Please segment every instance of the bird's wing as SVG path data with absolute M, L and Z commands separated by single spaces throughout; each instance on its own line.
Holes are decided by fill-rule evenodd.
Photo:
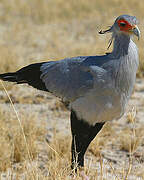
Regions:
M 70 102 L 81 96 L 82 96 L 96 85 L 98 86 L 102 86 L 104 77 L 106 77 L 106 72 L 107 71 L 100 67 L 108 61 L 109 61 L 107 57 L 108 56 L 93 56 L 89 57 L 80 57 L 65 59 L 64 60 L 48 62 L 43 64 L 40 69 L 42 73 L 40 78 L 41 78 L 49 92 L 53 93 L 54 95 L 59 97 L 63 99 L 63 101 L 68 101 Z

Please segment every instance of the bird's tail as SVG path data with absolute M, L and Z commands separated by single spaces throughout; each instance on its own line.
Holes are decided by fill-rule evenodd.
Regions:
M 17 82 L 17 75 L 16 74 L 18 73 L 15 72 L 11 72 L 13 73 L 8 73 L 0 74 L 0 79 L 4 81 Z
M 40 79 L 41 73 L 40 68 L 43 63 L 36 63 L 34 64 L 29 65 L 25 67 L 24 67 L 21 69 L 15 72 L 11 72 L 2 74 L 0 74 L 0 79 L 4 81 L 15 82 L 18 84 L 26 83 L 40 90 L 42 90 L 47 91 L 47 90 L 44 83 L 42 82 L 41 77 Z

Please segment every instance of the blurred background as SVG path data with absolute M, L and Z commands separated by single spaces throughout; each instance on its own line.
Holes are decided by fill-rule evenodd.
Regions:
M 140 23 L 139 25 L 141 32 L 143 32 L 144 20 L 144 0 L 139 1 L 135 0 L 128 1 L 112 0 L 106 1 L 108 0 L 71 0 L 67 1 L 63 0 L 10 0 L 0 0 L 0 57 L 1 67 L 0 72 L 14 70 L 23 65 L 26 65 L 32 62 L 37 62 L 50 59 L 54 60 L 72 56 L 102 54 L 107 52 L 108 41 L 110 37 L 109 35 L 98 35 L 98 30 L 105 29 L 112 24 L 116 17 L 122 14 L 127 14 L 134 15 L 138 18 Z M 143 74 L 144 65 L 143 60 L 144 59 L 143 46 L 144 42 L 142 33 L 141 38 L 139 42 L 137 42 L 140 52 L 140 61 L 141 59 L 139 75 Z
M 139 49 L 140 55 L 140 65 L 137 75 L 138 79 L 135 88 L 135 92 L 131 98 L 130 105 L 126 114 L 120 121 L 115 121 L 106 124 L 99 136 L 91 143 L 86 155 L 86 171 L 92 180 L 105 179 L 109 180 L 116 179 L 129 180 L 144 179 L 144 121 L 144 113 L 143 109 L 144 105 L 144 42 L 143 34 L 144 28 L 144 0 L 138 0 L 71 0 L 0 0 L 0 73 L 16 70 L 31 63 L 45 61 L 61 59 L 67 57 L 86 55 L 101 55 L 112 50 L 112 46 L 107 50 L 110 34 L 104 35 L 97 34 L 101 29 L 105 30 L 112 25 L 116 17 L 122 14 L 127 14 L 136 16 L 139 21 L 139 28 L 141 31 L 141 37 L 139 41 L 134 36 L 134 39 Z M 69 118 L 69 111 L 55 98 L 48 94 L 25 85 L 15 85 L 5 82 L 4 84 L 15 106 L 22 124 L 27 143 L 26 143 L 17 117 L 3 88 L 0 82 L 0 178 L 23 179 L 29 180 L 33 179 L 48 180 L 55 180 L 67 179 L 71 173 L 70 166 L 70 152 L 71 140 Z M 79 176 L 77 179 L 82 180 Z

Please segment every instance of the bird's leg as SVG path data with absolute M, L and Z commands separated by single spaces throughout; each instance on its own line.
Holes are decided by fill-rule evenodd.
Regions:
M 94 126 L 89 125 L 88 123 L 78 119 L 74 111 L 72 111 L 71 114 L 71 122 L 72 140 L 72 166 L 70 167 L 76 171 L 77 171 L 77 167 L 84 167 L 84 155 L 90 143 L 98 133 L 101 129 L 103 127 L 104 123 L 98 123 Z

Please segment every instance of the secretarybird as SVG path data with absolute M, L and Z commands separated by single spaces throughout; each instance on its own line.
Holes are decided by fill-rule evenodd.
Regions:
M 136 77 L 136 72 L 139 64 L 137 47 L 133 41 L 131 36 L 136 35 L 139 39 L 140 32 L 137 26 L 138 22 L 135 16 L 126 15 L 122 15 L 117 18 L 112 26 L 107 30 L 98 32 L 101 34 L 112 33 L 111 42 L 113 41 L 113 49 L 111 53 L 108 53 L 102 56 L 84 56 L 68 58 L 57 61 L 53 61 L 31 64 L 15 72 L 0 74 L 0 79 L 7 81 L 16 82 L 17 84 L 26 83 L 40 90 L 47 91 L 60 98 L 61 98 L 63 103 L 69 104 L 69 108 L 71 112 L 70 121 L 71 119 L 72 145 L 72 163 L 71 167 L 74 168 L 76 163 L 78 167 L 84 167 L 84 155 L 90 143 L 102 128 L 105 122 L 120 118 L 124 113 L 129 100 L 132 93 Z

